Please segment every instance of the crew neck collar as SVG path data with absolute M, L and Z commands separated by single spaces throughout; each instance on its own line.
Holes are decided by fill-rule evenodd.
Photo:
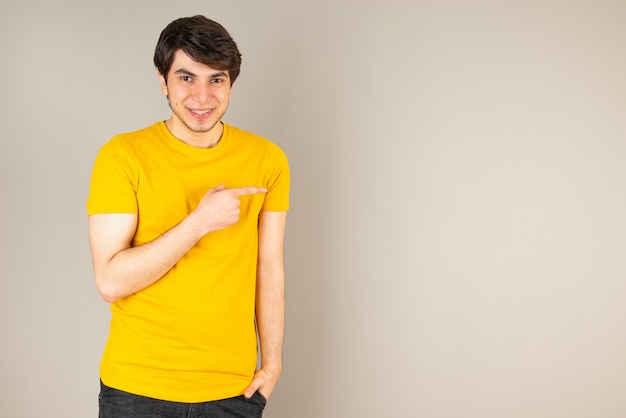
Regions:
M 187 143 L 174 136 L 168 128 L 164 120 L 159 123 L 160 128 L 171 145 L 184 152 L 188 152 L 196 154 L 198 153 L 211 154 L 221 153 L 227 146 L 228 139 L 230 127 L 226 123 L 220 122 L 223 126 L 222 133 L 220 139 L 215 146 L 209 148 L 197 147 Z

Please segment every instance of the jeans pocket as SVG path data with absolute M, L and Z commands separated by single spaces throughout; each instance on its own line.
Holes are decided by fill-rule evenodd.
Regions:
M 252 398 L 257 400 L 262 407 L 265 407 L 267 403 L 267 400 L 263 394 L 258 390 L 254 393 L 254 394 Z

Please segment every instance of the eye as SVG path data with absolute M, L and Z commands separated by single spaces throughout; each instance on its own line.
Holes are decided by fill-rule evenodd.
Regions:
M 215 78 L 211 80 L 211 83 L 216 84 L 222 83 L 225 81 L 221 78 Z
M 186 76 L 181 76 L 180 79 L 185 82 L 189 82 L 192 81 L 192 78 L 189 76 L 184 75 Z

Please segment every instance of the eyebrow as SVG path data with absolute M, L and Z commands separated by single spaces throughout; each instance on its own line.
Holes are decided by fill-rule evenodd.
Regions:
M 181 69 L 176 70 L 174 74 L 180 74 L 187 75 L 193 77 L 197 76 L 196 75 L 190 71 L 183 68 L 179 68 Z M 228 74 L 224 71 L 220 71 L 218 72 L 210 75 L 209 78 L 225 77 L 228 78 Z

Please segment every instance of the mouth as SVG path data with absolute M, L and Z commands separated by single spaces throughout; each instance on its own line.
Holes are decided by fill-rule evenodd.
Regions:
M 212 112 L 212 110 L 208 109 L 192 109 L 188 109 L 189 112 L 194 118 L 199 119 L 206 119 Z

